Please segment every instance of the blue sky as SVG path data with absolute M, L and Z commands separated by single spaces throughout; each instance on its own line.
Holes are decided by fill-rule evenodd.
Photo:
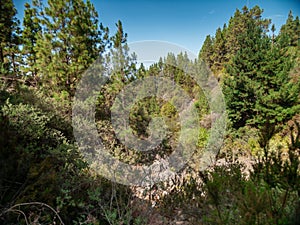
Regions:
M 131 42 L 147 40 L 157 40 L 171 42 L 184 47 L 197 55 L 207 34 L 213 35 L 218 27 L 222 27 L 234 13 L 237 8 L 240 9 L 245 5 L 251 7 L 258 5 L 264 9 L 263 18 L 271 18 L 277 29 L 286 21 L 289 10 L 293 10 L 293 16 L 300 15 L 300 0 L 210 0 L 208 1 L 194 0 L 103 0 L 91 0 L 99 14 L 100 20 L 104 25 L 109 27 L 112 33 L 115 31 L 115 24 L 119 19 L 122 21 L 125 32 L 128 33 L 128 41 Z M 13 0 L 19 13 L 19 19 L 21 20 L 23 13 L 25 0 Z

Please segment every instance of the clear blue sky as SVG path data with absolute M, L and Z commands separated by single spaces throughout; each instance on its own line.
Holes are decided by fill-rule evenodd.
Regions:
M 251 7 L 258 5 L 264 9 L 263 18 L 271 18 L 277 29 L 286 21 L 289 10 L 293 10 L 293 16 L 300 15 L 300 0 L 211 0 L 207 1 L 195 0 L 91 0 L 99 14 L 100 20 L 104 25 L 109 27 L 112 33 L 115 31 L 115 24 L 119 19 L 122 21 L 125 32 L 128 33 L 128 42 L 147 40 L 159 40 L 171 42 L 182 46 L 188 49 L 197 55 L 207 34 L 214 34 L 216 29 L 223 26 L 234 13 L 237 8 L 240 9 L 245 5 Z M 23 13 L 25 0 L 13 0 L 19 13 L 19 19 L 21 20 Z

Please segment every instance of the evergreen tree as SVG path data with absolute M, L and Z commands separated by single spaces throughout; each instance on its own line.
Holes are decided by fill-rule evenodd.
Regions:
M 300 112 L 300 101 L 299 97 L 300 89 L 300 81 L 293 81 L 290 72 L 294 65 L 292 57 L 287 54 L 287 49 L 278 44 L 272 46 L 266 53 L 264 60 L 261 63 L 260 69 L 257 73 L 256 82 L 258 83 L 257 88 L 255 93 L 257 101 L 256 102 L 254 112 L 254 117 L 248 122 L 258 128 L 260 132 L 260 143 L 261 147 L 268 149 L 268 143 L 275 133 L 277 133 L 282 124 L 284 124 L 296 114 Z M 267 152 L 264 153 L 267 157 Z
M 226 26 L 225 24 L 223 30 L 220 29 L 222 28 L 218 28 L 215 35 L 215 39 L 213 47 L 213 53 L 211 57 L 213 64 L 211 68 L 215 75 L 218 75 L 223 68 L 226 61 L 226 55 L 227 51 L 226 46 L 226 41 L 225 36 L 226 30 Z
M 130 54 L 129 49 L 127 42 L 127 35 L 124 31 L 121 21 L 116 22 L 117 31 L 116 34 L 110 38 L 112 45 L 110 50 L 106 57 L 108 65 L 108 73 L 110 76 L 110 78 L 106 85 L 103 88 L 100 98 L 101 99 L 99 103 L 100 107 L 104 110 L 106 116 L 110 116 L 110 109 L 113 103 L 116 96 L 122 89 L 126 84 L 134 80 L 138 76 L 142 74 L 145 75 L 146 71 L 143 71 L 142 67 L 137 73 L 136 68 L 136 54 Z
M 12 0 L 0 0 L 0 31 L 1 29 L 0 36 L 0 75 L 7 75 L 13 73 L 16 77 L 18 70 L 18 64 L 19 46 L 20 42 L 19 35 L 19 22 L 16 17 L 17 12 L 14 5 Z
M 250 119 L 252 119 L 255 113 L 255 105 L 257 100 L 256 91 L 259 84 L 256 82 L 257 72 L 260 68 L 260 62 L 264 60 L 264 56 L 268 48 L 266 36 L 262 38 L 262 30 L 255 25 L 253 21 L 249 21 L 247 32 L 240 36 L 243 41 L 240 49 L 232 60 L 232 63 L 228 65 L 226 71 L 229 75 L 224 78 L 224 90 L 229 118 L 234 128 L 239 128 L 245 126 Z
M 237 41 L 237 36 L 240 35 L 245 32 L 245 29 L 242 22 L 242 16 L 241 12 L 237 9 L 233 17 L 230 18 L 226 35 L 226 39 L 227 41 L 225 45 L 227 49 L 227 54 L 226 56 L 229 61 L 239 49 L 238 40 Z
M 137 71 L 137 79 L 140 79 L 145 77 L 146 75 L 147 70 L 146 69 L 143 63 L 141 63 L 139 69 Z
M 117 31 L 115 35 L 111 37 L 111 40 L 113 44 L 113 47 L 110 52 L 112 67 L 113 67 L 113 71 L 111 72 L 114 79 L 118 79 L 120 81 L 125 84 L 127 82 L 135 78 L 135 74 L 136 70 L 135 66 L 136 60 L 136 56 L 134 53 L 130 55 L 129 48 L 127 42 L 127 33 L 124 32 L 122 23 L 120 20 L 116 23 Z
M 187 85 L 188 81 L 188 75 L 186 74 L 190 66 L 190 61 L 186 52 L 184 53 L 180 52 L 177 56 L 176 58 L 177 70 L 176 74 L 175 75 L 175 82 L 180 85 Z
M 300 24 L 298 15 L 294 20 L 294 18 L 291 10 L 288 15 L 288 17 L 286 23 L 283 25 L 282 26 L 280 30 L 280 36 L 286 36 L 288 40 L 288 45 L 291 46 L 297 46 L 299 45 L 300 31 Z
M 58 95 L 68 97 L 70 101 L 74 94 L 76 85 L 84 71 L 89 67 L 100 54 L 104 52 L 107 38 L 107 29 L 100 24 L 99 28 L 98 14 L 89 0 L 85 1 L 81 0 L 49 0 L 47 7 L 43 7 L 39 16 L 43 28 L 43 32 L 39 34 L 35 49 L 37 56 L 37 68 L 39 71 L 39 76 L 42 81 L 42 85 L 53 95 Z
M 268 19 L 262 19 L 262 15 L 263 11 L 259 6 L 256 6 L 249 10 L 245 5 L 242 10 L 242 12 L 238 10 L 235 11 L 234 17 L 230 18 L 229 24 L 228 27 L 226 34 L 226 43 L 225 45 L 227 50 L 227 54 L 226 55 L 227 61 L 230 61 L 241 47 L 242 43 L 243 45 L 243 40 L 238 37 L 242 36 L 245 36 L 246 32 L 247 33 L 249 21 L 251 20 L 257 26 L 261 29 L 263 33 L 267 33 L 269 25 L 271 21 Z
M 164 66 L 166 66 L 163 63 L 163 59 L 161 58 L 159 59 L 162 60 L 158 63 L 151 64 L 148 70 L 147 71 L 147 76 L 155 76 L 159 75 L 162 71 Z
M 213 52 L 213 42 L 214 42 L 213 38 L 209 35 L 207 35 L 205 40 L 200 51 L 199 56 L 198 58 L 203 60 L 207 65 L 207 66 L 211 67 L 213 63 L 212 59 L 211 59 Z
M 230 76 L 224 80 L 224 90 L 228 111 L 228 115 L 232 123 L 233 128 L 237 129 L 248 124 L 258 129 L 260 136 L 259 144 L 265 151 L 266 158 L 269 141 L 278 130 L 279 126 L 291 119 L 300 109 L 299 103 L 300 81 L 293 81 L 289 73 L 292 67 L 292 60 L 291 56 L 287 54 L 287 49 L 282 46 L 278 43 L 272 45 L 272 40 L 264 34 L 261 28 L 257 27 L 253 22 L 249 21 L 247 35 L 239 37 L 245 41 L 231 63 L 226 70 Z
M 275 33 L 276 29 L 274 24 L 273 23 L 271 28 L 272 34 L 272 44 L 274 44 L 275 40 L 275 36 L 276 38 Z
M 35 49 L 37 41 L 37 35 L 41 32 L 42 28 L 41 27 L 40 22 L 37 16 L 37 9 L 36 7 L 32 8 L 30 4 L 26 2 L 25 7 L 25 9 L 23 22 L 22 41 L 23 46 L 22 50 L 22 54 L 24 62 L 24 64 L 22 69 L 23 73 L 27 75 L 36 76 L 38 71 L 36 66 L 37 58 L 36 50 Z
M 174 53 L 168 53 L 166 58 L 164 59 L 163 70 L 163 75 L 172 80 L 174 83 L 175 85 L 175 78 L 177 71 L 177 66 L 176 55 L 175 57 Z

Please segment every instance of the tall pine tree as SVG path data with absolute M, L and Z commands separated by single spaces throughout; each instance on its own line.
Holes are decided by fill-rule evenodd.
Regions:
M 207 65 L 207 66 L 211 67 L 213 63 L 212 59 L 213 49 L 213 45 L 214 39 L 209 35 L 207 35 L 202 47 L 200 51 L 199 56 L 198 58 L 203 60 Z
M 287 49 L 279 43 L 272 44 L 271 38 L 267 37 L 260 27 L 253 22 L 249 21 L 247 34 L 243 37 L 243 44 L 240 49 L 227 69 L 229 75 L 224 81 L 224 90 L 228 111 L 228 115 L 232 123 L 232 126 L 237 129 L 246 125 L 250 125 L 258 129 L 260 137 L 259 144 L 265 151 L 265 156 L 267 157 L 268 144 L 270 140 L 278 130 L 279 127 L 293 117 L 300 109 L 299 101 L 300 81 L 294 81 L 289 73 L 293 66 L 291 55 L 287 54 Z
M 0 3 L 0 61 L 0 75 L 12 75 L 16 76 L 18 71 L 18 64 L 19 46 L 20 42 L 19 33 L 19 22 L 16 17 L 17 11 L 14 5 L 12 0 L 1 0 Z
M 108 30 L 98 23 L 98 14 L 90 1 L 78 0 L 48 0 L 48 7 L 42 7 L 39 17 L 43 28 L 43 32 L 39 34 L 35 49 L 37 56 L 37 63 L 38 75 L 44 88 L 52 95 L 59 95 L 68 97 L 70 101 L 74 94 L 76 85 L 83 73 L 94 61 L 98 57 L 104 52 L 106 43 Z
M 291 46 L 299 46 L 300 32 L 300 24 L 298 15 L 294 20 L 294 17 L 292 13 L 292 11 L 290 11 L 288 15 L 288 17 L 286 23 L 283 25 L 282 26 L 280 30 L 280 35 L 278 36 L 285 36 L 288 40 L 288 45 Z
M 225 35 L 226 31 L 226 25 L 224 25 L 223 29 L 219 28 L 217 30 L 215 35 L 215 39 L 213 47 L 213 53 L 211 57 L 213 63 L 211 67 L 212 71 L 216 74 L 214 75 L 219 75 L 221 71 L 224 67 L 224 65 L 226 61 L 226 56 L 227 52 L 226 45 L 226 39 Z
M 23 46 L 22 50 L 22 54 L 24 62 L 22 69 L 23 74 L 28 75 L 35 77 L 36 76 L 38 71 L 36 65 L 37 59 L 36 46 L 38 34 L 42 31 L 42 27 L 41 26 L 40 21 L 37 16 L 37 12 L 38 12 L 36 7 L 33 7 L 28 3 L 25 4 L 25 9 L 23 21 L 22 42 Z
M 254 110 L 254 117 L 248 122 L 252 125 L 258 128 L 260 132 L 260 143 L 261 147 L 267 150 L 269 141 L 273 136 L 274 134 L 278 132 L 282 125 L 292 118 L 296 114 L 300 112 L 300 101 L 299 97 L 300 89 L 300 81 L 293 80 L 290 72 L 294 65 L 293 58 L 287 53 L 287 49 L 282 46 L 275 44 L 270 47 L 265 56 L 263 61 L 261 62 L 260 69 L 257 73 L 256 80 L 258 87 L 255 92 L 257 101 L 256 102 Z M 265 151 L 265 155 L 267 156 L 267 151 Z
M 255 105 L 257 100 L 256 91 L 259 85 L 256 81 L 257 73 L 260 69 L 260 62 L 264 60 L 264 56 L 268 48 L 267 40 L 265 36 L 262 36 L 263 33 L 260 27 L 255 25 L 254 21 L 249 20 L 248 25 L 247 32 L 240 36 L 240 43 L 243 43 L 240 49 L 232 59 L 232 63 L 228 65 L 226 71 L 228 76 L 224 78 L 224 91 L 228 112 L 228 116 L 231 121 L 234 128 L 239 128 L 245 126 L 250 119 L 252 119 L 255 114 Z
M 243 45 L 243 40 L 238 37 L 242 35 L 244 36 L 247 32 L 248 28 L 248 24 L 250 20 L 257 26 L 261 28 L 265 34 L 268 30 L 269 25 L 271 21 L 268 19 L 262 19 L 262 15 L 263 11 L 259 6 L 256 6 L 249 10 L 245 5 L 242 10 L 242 12 L 238 10 L 237 9 L 233 17 L 231 18 L 229 22 L 228 28 L 226 34 L 226 44 L 227 53 L 226 55 L 227 61 L 230 61 L 241 47 L 242 43 Z

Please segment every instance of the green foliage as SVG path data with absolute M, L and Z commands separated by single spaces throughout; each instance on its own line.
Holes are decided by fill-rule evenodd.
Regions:
M 136 67 L 136 55 L 129 53 L 126 34 L 120 21 L 116 22 L 117 32 L 109 37 L 108 30 L 98 20 L 98 14 L 89 0 L 48 0 L 46 5 L 40 0 L 25 4 L 22 37 L 19 31 L 15 8 L 11 0 L 1 1 L 0 46 L 0 224 L 148 224 L 154 221 L 171 224 L 180 223 L 171 219 L 177 212 L 190 224 L 299 224 L 300 204 L 299 162 L 300 134 L 299 120 L 292 124 L 289 120 L 300 111 L 299 97 L 300 89 L 298 48 L 299 19 L 290 13 L 286 24 L 281 27 L 279 36 L 275 37 L 275 27 L 272 28 L 273 38 L 267 36 L 270 20 L 262 18 L 263 10 L 256 6 L 250 9 L 237 10 L 227 25 L 216 30 L 215 36 L 207 36 L 197 60 L 192 62 L 186 53 L 169 54 L 147 68 L 143 65 Z M 117 159 L 125 163 L 137 165 L 150 165 L 155 160 L 169 156 L 178 142 L 180 127 L 180 115 L 173 103 L 185 99 L 181 96 L 173 96 L 168 103 L 162 99 L 151 97 L 136 102 L 129 114 L 130 125 L 137 138 L 145 139 L 149 137 L 149 126 L 154 118 L 163 118 L 167 128 L 166 136 L 159 146 L 145 153 L 124 146 L 116 137 L 110 121 L 112 106 L 120 90 L 133 81 L 151 76 L 169 79 L 187 93 L 192 100 L 189 104 L 197 109 L 199 121 L 187 121 L 191 123 L 200 123 L 201 128 L 197 134 L 187 131 L 181 136 L 187 140 L 193 135 L 198 135 L 197 149 L 184 170 L 179 172 L 180 180 L 174 177 L 165 183 L 151 186 L 148 200 L 137 199 L 138 191 L 133 187 L 123 186 L 96 175 L 81 156 L 72 133 L 70 106 L 78 83 L 82 74 L 100 55 L 104 56 L 101 65 L 111 75 L 99 94 L 96 110 L 96 122 L 99 136 L 109 153 Z M 205 171 L 199 171 L 199 160 L 207 143 L 213 119 L 208 104 L 206 87 L 199 87 L 190 74 L 201 74 L 200 81 L 207 81 L 211 75 L 205 66 L 208 65 L 223 83 L 231 127 L 218 158 L 223 158 L 219 166 L 214 165 Z M 151 209 L 149 203 L 154 201 L 156 207 Z M 288 122 L 289 129 L 283 127 Z M 291 134 L 291 141 L 286 137 Z
M 33 143 L 37 140 L 42 138 L 47 132 L 46 124 L 49 122 L 50 118 L 42 114 L 42 112 L 32 107 L 21 103 L 17 105 L 13 105 L 7 100 L 5 105 L 1 108 L 3 116 L 7 118 L 11 124 L 9 124 L 17 133 L 18 131 L 19 136 L 24 137 L 24 139 L 31 143 Z M 55 136 L 55 134 L 51 134 L 53 135 Z
M 237 9 L 233 17 L 231 17 L 228 23 L 228 27 L 225 23 L 223 28 L 218 28 L 214 36 L 207 36 L 202 47 L 199 54 L 199 58 L 205 61 L 212 70 L 216 76 L 220 77 L 221 74 L 223 74 L 227 64 L 230 64 L 232 60 L 238 51 L 244 47 L 244 40 L 246 36 L 251 32 L 251 27 L 249 27 L 249 23 L 253 23 L 257 28 L 261 29 L 264 34 L 268 31 L 268 27 L 271 22 L 269 19 L 263 19 L 262 16 L 263 10 L 259 6 L 255 6 L 249 10 L 245 5 L 242 10 Z
M 197 58 L 204 60 L 207 65 L 207 66 L 211 67 L 213 63 L 213 60 L 211 59 L 213 52 L 213 41 L 214 41 L 210 35 L 207 35 L 202 47 L 199 53 L 199 57 Z
M 213 63 L 211 67 L 212 71 L 217 75 L 224 67 L 224 65 L 226 62 L 226 56 L 227 50 L 225 44 L 226 43 L 225 36 L 226 32 L 226 28 L 225 25 L 222 31 L 219 27 L 217 30 L 215 36 L 213 48 L 213 52 L 211 56 L 211 61 L 212 59 Z
M 247 180 L 241 172 L 243 166 L 239 164 L 229 164 L 216 167 L 212 170 L 200 173 L 201 180 L 193 178 L 184 182 L 182 186 L 178 188 L 172 193 L 165 197 L 162 204 L 166 208 L 171 207 L 171 211 L 177 207 L 181 208 L 186 218 L 189 218 L 190 223 L 195 224 L 294 224 L 298 222 L 296 219 L 297 208 L 299 203 L 297 191 L 295 189 L 283 188 L 280 186 L 270 186 L 266 181 L 267 177 L 263 175 L 258 178 L 253 173 Z M 266 164 L 261 164 L 262 168 L 266 168 Z M 170 212 L 164 211 L 168 214 Z
M 287 37 L 288 41 L 288 46 L 298 46 L 299 48 L 299 41 L 300 23 L 299 18 L 297 15 L 295 19 L 294 18 L 291 10 L 288 15 L 288 17 L 286 23 L 281 27 L 280 32 L 279 38 L 282 37 Z
M 299 82 L 293 82 L 289 73 L 292 67 L 291 59 L 286 53 L 285 49 L 278 45 L 270 45 L 270 40 L 266 37 L 261 37 L 261 31 L 252 25 L 252 30 L 244 38 L 244 42 L 245 46 L 241 49 L 233 59 L 233 63 L 229 65 L 227 71 L 229 75 L 224 81 L 224 90 L 226 98 L 228 110 L 228 114 L 234 128 L 238 128 L 250 124 L 260 129 L 261 134 L 265 139 L 261 141 L 261 147 L 266 146 L 268 141 L 276 133 L 277 126 L 291 119 L 299 110 L 298 98 L 299 88 Z
M 0 22 L 0 28 L 1 32 L 0 37 L 0 75 L 3 76 L 13 75 L 16 76 L 18 72 L 18 56 L 20 39 L 19 36 L 19 22 L 16 17 L 17 12 L 15 8 L 14 4 L 12 0 L 4 0 L 0 2 L 0 15 L 1 13 Z
M 107 29 L 102 26 L 98 21 L 98 14 L 90 1 L 85 2 L 81 0 L 69 1 L 49 0 L 47 6 L 43 6 L 41 3 L 35 4 L 41 8 L 38 12 L 37 19 L 42 26 L 42 32 L 37 32 L 33 38 L 37 38 L 36 44 L 33 48 L 37 57 L 35 68 L 39 71 L 38 75 L 43 88 L 50 96 L 54 93 L 60 93 L 62 90 L 68 92 L 70 99 L 74 95 L 75 87 L 84 71 L 98 58 L 99 54 L 104 52 L 107 39 Z M 35 29 L 29 27 L 30 30 Z
M 38 13 L 37 8 L 32 8 L 30 4 L 26 2 L 25 7 L 26 8 L 24 12 L 25 13 L 23 21 L 22 40 L 22 54 L 24 58 L 24 65 L 22 68 L 22 72 L 27 75 L 30 75 L 34 77 L 37 75 L 37 66 L 36 68 L 37 56 L 36 49 L 35 49 L 37 41 L 38 35 L 42 30 L 41 24 L 40 21 L 37 16 Z
M 267 30 L 268 32 L 268 27 L 270 23 L 270 19 L 263 19 L 262 16 L 263 10 L 258 6 L 254 6 L 253 8 L 249 9 L 245 6 L 244 6 L 241 11 L 237 9 L 234 15 L 229 21 L 228 28 L 226 32 L 226 46 L 227 52 L 226 57 L 228 61 L 232 61 L 231 60 L 239 50 L 243 48 L 243 38 L 239 38 L 241 37 L 245 37 L 246 34 L 250 32 L 247 30 L 252 28 L 250 26 L 249 28 L 249 23 L 254 23 L 256 27 L 260 28 L 263 32 L 264 34 Z

